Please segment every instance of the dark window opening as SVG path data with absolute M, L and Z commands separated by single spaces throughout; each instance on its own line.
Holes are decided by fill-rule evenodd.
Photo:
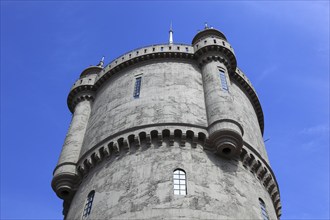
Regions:
M 225 73 L 222 69 L 219 69 L 220 75 L 221 85 L 223 90 L 227 91 L 229 90 L 228 87 L 227 81 Z
M 265 220 L 269 220 L 268 214 L 266 208 L 266 206 L 264 202 L 261 198 L 259 198 L 259 202 L 261 210 L 262 215 L 262 219 Z
M 138 77 L 136 78 L 135 79 L 135 83 L 133 97 L 135 98 L 139 98 L 140 94 L 141 84 L 142 77 Z
M 94 190 L 92 191 L 88 194 L 86 202 L 83 213 L 83 219 L 84 219 L 90 215 L 92 208 L 93 201 L 94 199 L 95 192 Z

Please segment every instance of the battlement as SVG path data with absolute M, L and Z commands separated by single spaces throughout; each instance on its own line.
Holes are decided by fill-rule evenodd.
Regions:
M 171 28 L 169 43 L 152 45 L 138 48 L 121 55 L 103 67 L 104 56 L 98 65 L 86 68 L 71 88 L 67 99 L 68 107 L 73 114 L 71 124 L 65 140 L 59 161 L 53 173 L 52 187 L 58 196 L 64 200 L 64 216 L 70 219 L 79 219 L 86 214 L 84 207 L 92 207 L 93 197 L 96 203 L 91 217 L 96 219 L 119 218 L 127 219 L 131 218 L 156 219 L 166 217 L 175 219 L 181 216 L 177 211 L 181 209 L 187 219 L 208 218 L 212 219 L 233 218 L 260 219 L 260 198 L 268 208 L 269 219 L 280 218 L 281 208 L 279 187 L 274 174 L 270 167 L 263 139 L 264 123 L 263 112 L 256 91 L 247 77 L 237 66 L 234 50 L 223 33 L 206 25 L 205 29 L 196 34 L 192 41 L 192 45 L 173 43 L 173 32 Z M 181 180 L 185 185 L 181 190 Z M 173 172 L 178 176 L 171 176 Z
M 91 149 L 82 156 L 77 163 L 77 168 L 80 178 L 83 178 L 97 166 L 101 165 L 106 160 L 119 160 L 124 159 L 128 155 L 139 153 L 139 151 L 145 151 L 150 148 L 154 149 L 161 148 L 176 147 L 194 150 L 205 150 L 203 151 L 214 153 L 214 149 L 209 145 L 208 134 L 206 128 L 196 127 L 193 125 L 180 126 L 167 124 L 167 125 L 157 125 L 138 128 L 131 131 L 124 131 L 114 135 L 110 136 Z M 278 217 L 281 217 L 281 212 L 280 193 L 277 181 L 273 172 L 270 166 L 252 146 L 246 142 L 244 142 L 242 151 L 240 152 L 239 156 L 234 158 L 240 165 L 251 172 L 260 182 L 265 188 L 271 198 Z
M 161 58 L 177 58 L 190 59 L 194 59 L 194 49 L 190 45 L 180 44 L 161 44 L 157 45 L 153 45 L 136 49 L 129 52 L 121 56 L 114 60 L 103 69 L 97 77 L 95 85 L 97 89 L 110 77 L 117 72 L 123 69 L 134 64 L 152 59 Z

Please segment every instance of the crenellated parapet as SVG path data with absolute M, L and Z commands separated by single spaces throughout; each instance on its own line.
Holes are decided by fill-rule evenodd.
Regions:
M 237 66 L 237 62 L 235 56 L 234 51 L 230 44 L 226 41 L 216 36 L 210 35 L 212 36 L 205 36 L 205 37 L 198 40 L 199 41 L 194 42 L 193 46 L 195 51 L 195 56 L 197 57 L 199 66 L 203 66 L 205 63 L 217 60 L 224 64 L 226 67 L 229 73 L 231 73 L 235 71 Z
M 149 147 L 173 146 L 175 141 L 180 146 L 185 147 L 187 142 L 192 148 L 196 148 L 198 145 L 202 147 L 205 143 L 207 135 L 207 131 L 201 128 L 195 127 L 168 125 L 158 125 L 160 126 L 145 127 L 129 132 L 125 131 L 111 136 L 102 141 L 83 155 L 77 163 L 78 171 L 81 176 L 87 174 L 90 170 L 104 159 L 114 156 L 115 157 L 123 156 L 129 153 L 135 153 L 136 151 L 148 149 Z
M 91 66 L 82 72 L 79 79 L 75 82 L 73 86 L 72 86 L 67 99 L 67 103 L 70 110 L 72 112 L 74 111 L 75 107 L 80 101 L 85 100 L 93 100 L 94 98 L 95 90 L 95 86 L 94 86 L 96 79 L 98 73 L 104 68 L 97 66 Z
M 207 130 L 201 127 L 181 126 L 175 125 L 165 126 L 159 125 L 161 126 L 145 127 L 131 131 L 124 131 L 106 138 L 83 155 L 82 155 L 77 163 L 77 171 L 80 178 L 82 179 L 97 166 L 106 160 L 123 158 L 128 155 L 137 153 L 139 151 L 144 151 L 150 148 L 173 147 L 175 146 L 184 148 L 188 148 L 192 150 L 199 149 L 217 154 L 212 145 Z M 268 164 L 256 150 L 246 142 L 244 142 L 239 155 L 233 158 L 234 160 L 238 160 L 243 167 L 251 172 L 266 189 L 272 201 L 278 217 L 281 217 L 281 208 L 279 188 L 274 174 L 271 168 Z
M 248 169 L 251 173 L 253 173 L 256 177 L 262 184 L 265 188 L 269 194 L 271 198 L 278 217 L 282 216 L 281 215 L 281 210 L 280 193 L 277 181 L 273 172 L 270 166 L 269 165 L 252 146 L 245 142 L 242 151 L 240 155 L 240 160 L 244 168 Z
M 97 78 L 95 83 L 96 89 L 100 87 L 106 80 L 116 73 L 134 64 L 154 59 L 163 58 L 171 58 L 190 59 L 194 59 L 194 49 L 192 46 L 183 44 L 161 44 L 157 45 L 153 45 L 136 49 L 124 54 L 117 58 L 105 67 L 99 74 Z

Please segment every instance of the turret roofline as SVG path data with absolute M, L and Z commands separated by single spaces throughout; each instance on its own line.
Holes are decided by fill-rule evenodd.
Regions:
M 84 69 L 80 75 L 80 78 L 84 77 L 91 74 L 98 74 L 103 68 L 99 66 L 91 66 L 87 67 L 85 70 Z
M 213 35 L 218 37 L 226 41 L 227 41 L 227 39 L 223 33 L 216 29 L 212 28 L 209 28 L 205 29 L 201 31 L 196 34 L 192 41 L 192 44 L 196 43 L 199 39 L 204 38 L 202 37 Z

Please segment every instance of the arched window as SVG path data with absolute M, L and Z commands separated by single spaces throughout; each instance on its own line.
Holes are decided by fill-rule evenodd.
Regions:
M 269 220 L 268 214 L 266 208 L 266 206 L 264 202 L 261 198 L 259 198 L 259 202 L 261 210 L 262 215 L 262 219 L 265 220 Z
M 173 173 L 173 183 L 174 195 L 186 195 L 187 193 L 187 189 L 186 174 L 184 170 L 180 169 L 175 169 Z
M 95 191 L 93 190 L 88 194 L 84 208 L 83 215 L 83 219 L 87 218 L 90 215 L 92 207 L 94 197 L 95 193 Z

